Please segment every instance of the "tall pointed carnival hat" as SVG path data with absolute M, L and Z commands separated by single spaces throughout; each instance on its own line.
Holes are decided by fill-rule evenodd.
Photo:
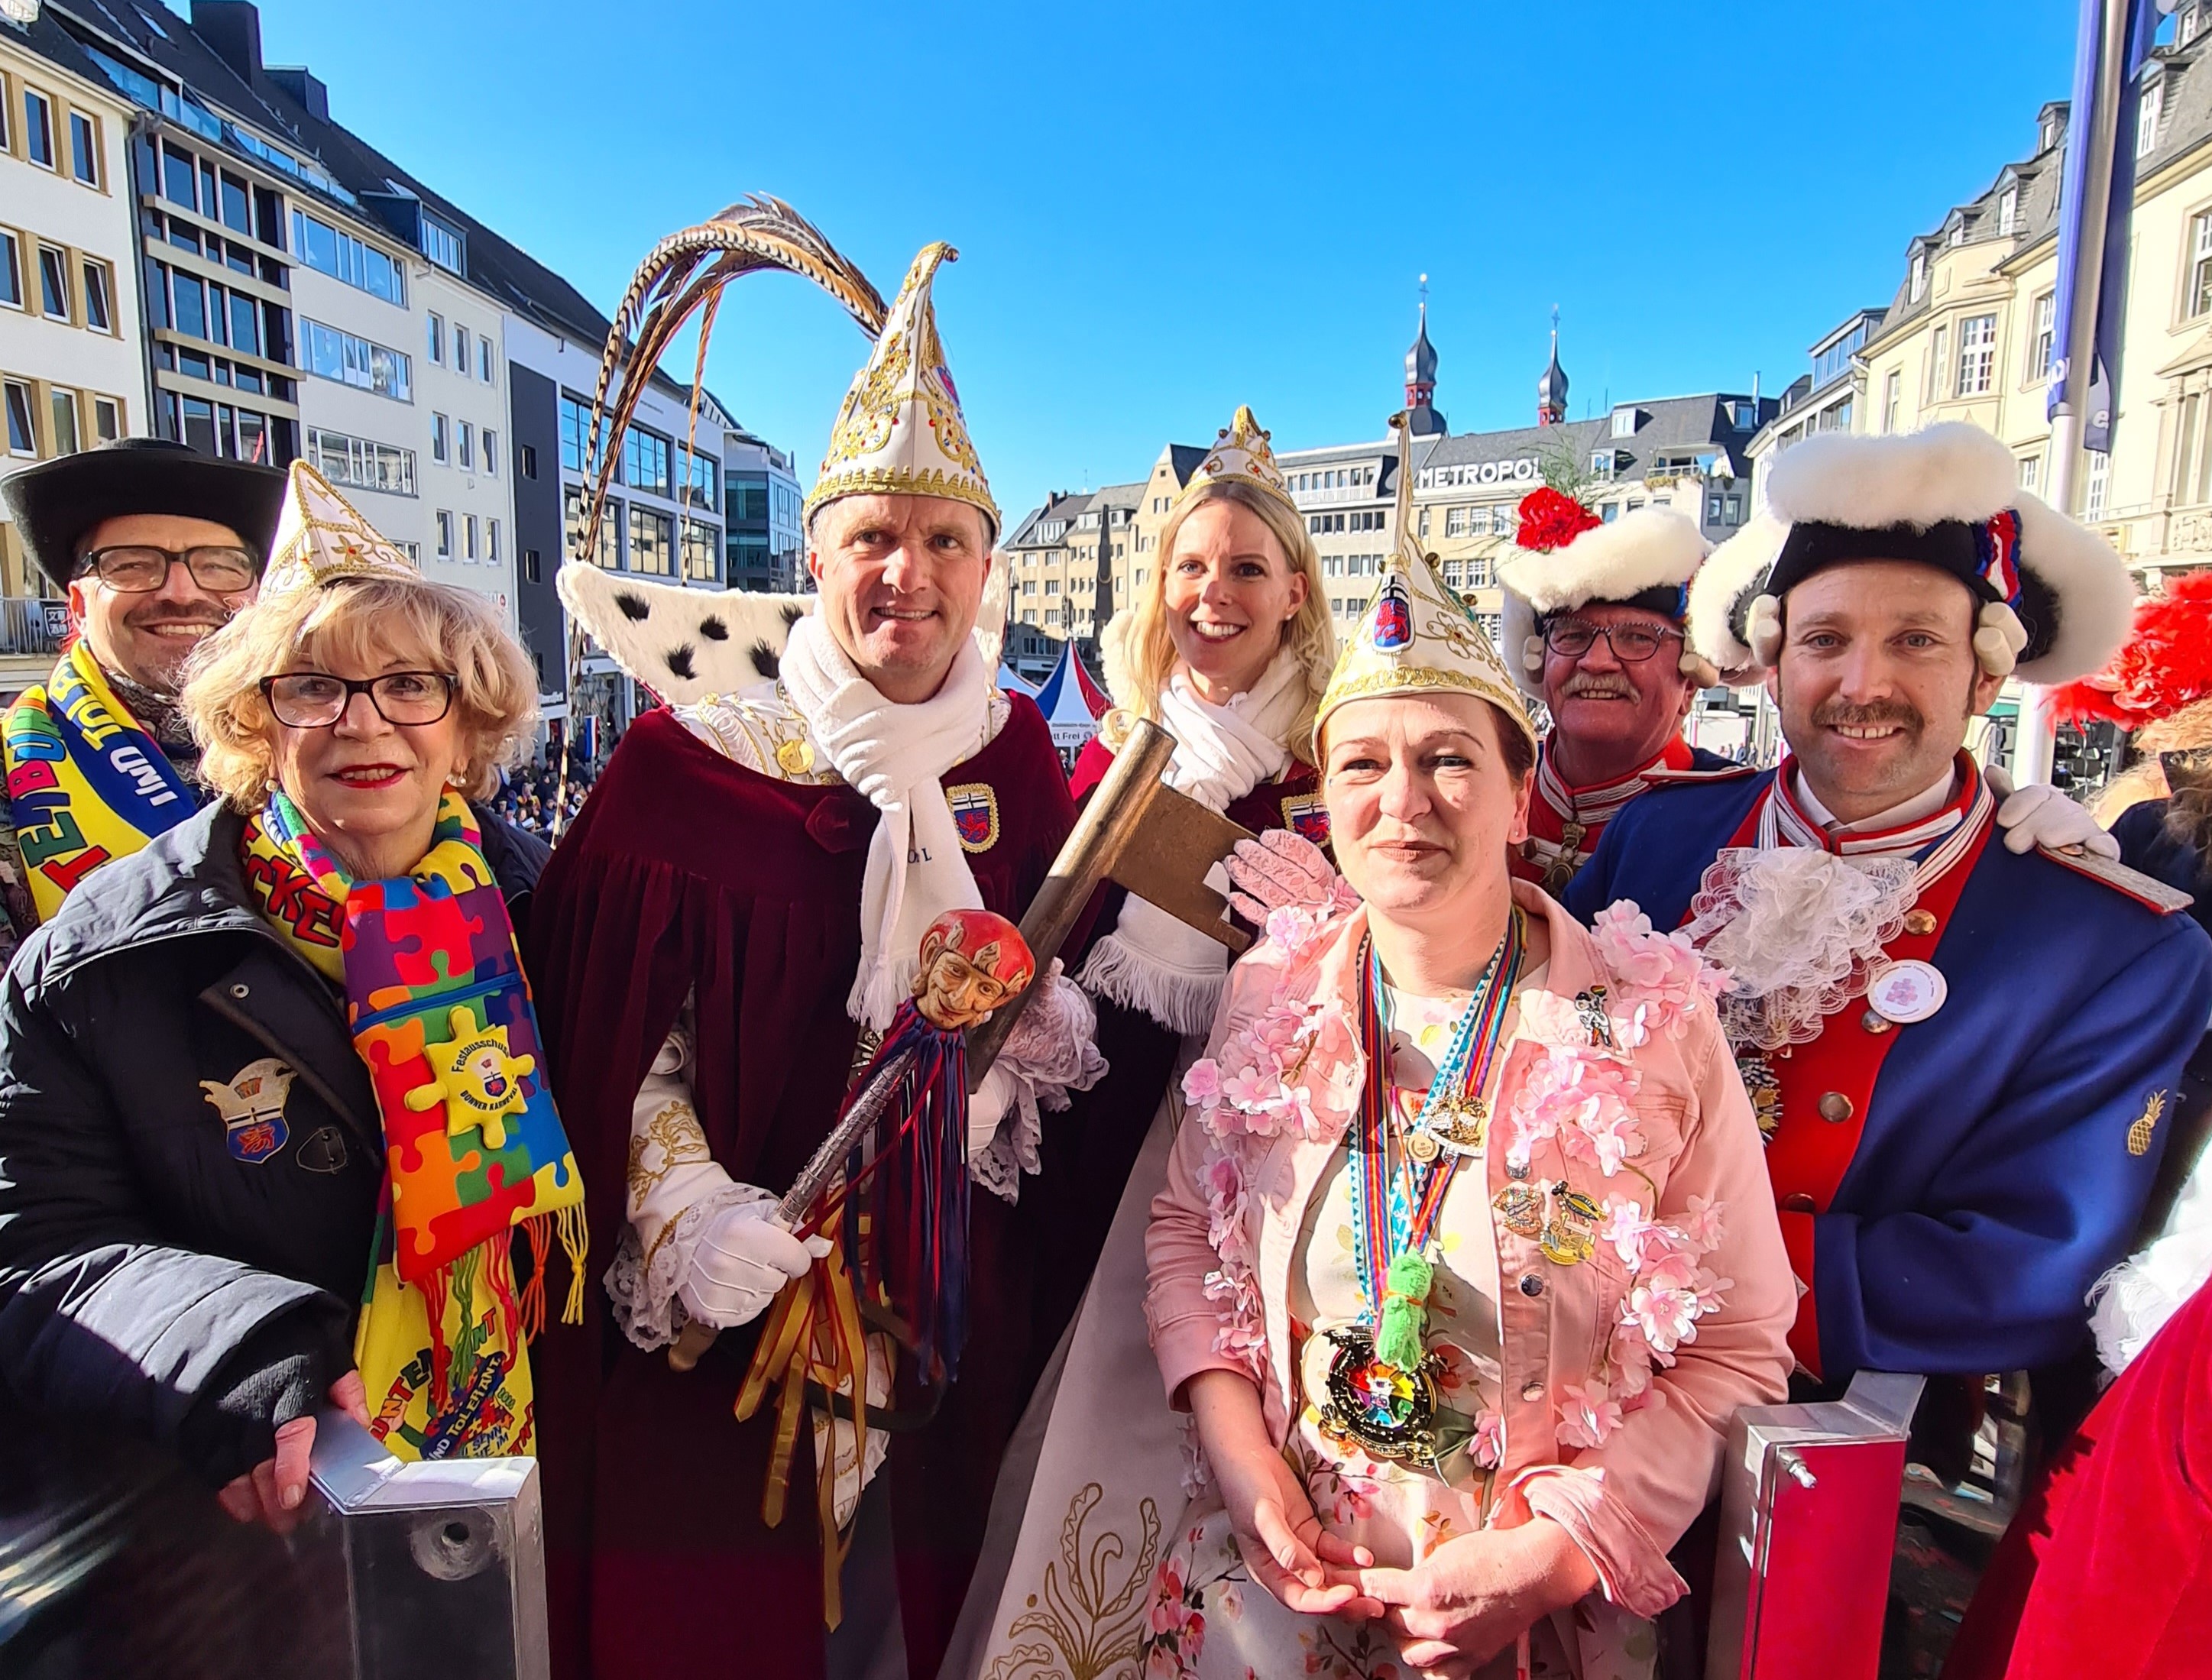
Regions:
M 1637 607 L 1680 625 L 1686 618 L 1690 585 L 1711 549 L 1694 522 L 1668 508 L 1641 507 L 1608 523 L 1559 490 L 1542 486 L 1521 500 L 1515 547 L 1498 563 L 1503 597 L 1502 636 L 1515 682 L 1529 697 L 1541 699 L 1545 624 L 1553 616 L 1596 603 Z M 1679 668 L 1703 688 L 1719 680 L 1712 666 L 1685 639 Z
M 1461 692 L 1487 701 L 1535 747 L 1536 734 L 1498 649 L 1456 594 L 1446 588 L 1413 534 L 1410 437 L 1402 412 L 1390 422 L 1398 434 L 1396 546 L 1358 628 L 1344 649 L 1316 709 L 1314 739 L 1317 759 L 1325 724 L 1334 711 L 1349 701 L 1387 696 Z
M 1765 512 L 1713 552 L 1690 587 L 1689 631 L 1692 645 L 1735 687 L 1759 683 L 1780 656 L 1785 597 L 1800 582 L 1833 566 L 1882 559 L 1928 565 L 1960 579 L 1978 603 L 1972 645 L 1984 670 L 2037 684 L 2062 684 L 2103 668 L 2127 634 L 2136 592 L 2124 561 L 2101 536 L 2021 489 L 2012 452 L 1983 428 L 1950 422 L 1913 433 L 1883 437 L 1826 433 L 1795 445 L 1772 467 Z
M 708 221 L 663 239 L 641 263 L 617 311 L 601 361 L 586 450 L 592 481 L 586 527 L 556 584 L 575 627 L 569 652 L 573 673 L 587 633 L 625 671 L 665 702 L 681 706 L 775 676 L 791 625 L 817 605 L 816 595 L 696 590 L 608 572 L 580 557 L 595 553 L 623 436 L 650 378 L 677 335 L 696 314 L 701 318 L 692 391 L 695 426 L 708 345 L 723 288 L 746 274 L 780 270 L 808 278 L 840 302 L 872 342 L 872 353 L 846 394 L 806 513 L 839 495 L 870 492 L 942 495 L 978 507 L 996 531 L 1000 519 L 969 439 L 936 326 L 930 291 L 939 265 L 957 256 L 949 246 L 933 243 L 917 255 L 897 297 L 888 308 L 868 278 L 785 202 L 753 194 Z M 988 669 L 996 669 L 1006 612 L 1005 560 L 995 555 L 975 632 Z
M 419 582 L 419 568 L 343 497 L 319 471 L 301 458 L 291 464 L 260 593 L 260 599 L 348 580 L 396 578 Z

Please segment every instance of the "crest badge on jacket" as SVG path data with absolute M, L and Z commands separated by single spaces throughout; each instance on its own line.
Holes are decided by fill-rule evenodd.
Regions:
M 963 850 L 972 854 L 985 852 L 996 844 L 1000 832 L 1000 816 L 995 791 L 987 784 L 958 785 L 945 791 Z
M 233 1157 L 246 1164 L 258 1165 L 281 1151 L 289 1137 L 284 1108 L 295 1071 L 276 1058 L 263 1058 L 246 1065 L 228 1085 L 210 1079 L 200 1083 L 207 1101 L 217 1110 L 225 1127 L 227 1146 Z

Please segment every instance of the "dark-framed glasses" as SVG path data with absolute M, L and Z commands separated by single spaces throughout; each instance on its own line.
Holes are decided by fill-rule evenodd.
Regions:
M 177 551 L 140 543 L 106 547 L 88 553 L 80 564 L 78 575 L 93 575 L 109 588 L 125 593 L 152 592 L 163 587 L 172 566 L 182 563 L 202 591 L 219 596 L 242 592 L 254 585 L 261 569 L 259 559 L 248 549 L 234 545 L 203 545 Z
M 1578 658 L 1585 655 L 1601 637 L 1607 641 L 1615 658 L 1623 663 L 1641 663 L 1652 658 L 1667 640 L 1683 639 L 1680 631 L 1646 625 L 1626 624 L 1605 627 L 1583 620 L 1570 618 L 1553 621 L 1545 630 L 1545 644 L 1550 651 L 1563 657 Z
M 259 688 L 277 722 L 288 727 L 301 729 L 332 726 L 342 719 L 356 694 L 368 694 L 375 710 L 389 724 L 403 726 L 430 725 L 441 720 L 451 708 L 454 679 L 434 671 L 396 671 L 362 682 L 314 672 L 283 674 L 262 679 Z

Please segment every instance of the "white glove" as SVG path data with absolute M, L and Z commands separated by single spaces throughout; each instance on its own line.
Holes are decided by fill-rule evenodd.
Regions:
M 2032 784 L 2011 791 L 1999 782 L 1997 772 L 1989 776 L 1992 788 L 2002 799 L 1995 820 L 2004 832 L 2004 844 L 2013 852 L 2024 855 L 2041 846 L 2054 849 L 2077 848 L 2117 862 L 2121 853 L 2118 841 L 2098 825 L 2090 812 L 2049 784 Z
M 1000 1123 L 1015 1101 L 1018 1088 L 1017 1079 L 1009 1068 L 1003 1054 L 986 1073 L 976 1090 L 969 1097 L 966 1132 L 967 1154 L 970 1159 L 990 1149 Z
M 805 1276 L 816 1258 L 827 1255 L 834 1245 L 820 1234 L 801 1240 L 775 1219 L 775 1202 L 763 1198 L 729 1208 L 715 1217 L 699 1240 L 677 1295 L 690 1317 L 722 1329 L 744 1325 L 760 1314 L 787 1282 Z

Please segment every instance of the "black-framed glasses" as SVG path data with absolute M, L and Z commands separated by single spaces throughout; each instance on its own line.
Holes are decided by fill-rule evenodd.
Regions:
M 356 694 L 367 694 L 378 713 L 388 723 L 400 726 L 419 726 L 440 722 L 451 709 L 454 679 L 441 673 L 429 671 L 397 671 L 367 681 L 353 681 L 323 673 L 290 673 L 264 678 L 258 687 L 277 721 L 287 727 L 301 729 L 333 726 L 343 718 Z
M 1623 663 L 1642 663 L 1652 658 L 1668 640 L 1682 640 L 1681 632 L 1638 625 L 1601 626 L 1583 620 L 1571 618 L 1554 621 L 1545 628 L 1545 644 L 1551 652 L 1567 658 L 1578 658 L 1585 655 L 1601 637 L 1606 640 L 1614 658 Z
M 201 590 L 215 595 L 237 594 L 252 587 L 260 573 L 260 560 L 250 551 L 236 545 L 204 545 L 177 550 L 142 544 L 113 545 L 92 551 L 80 563 L 78 575 L 92 574 L 111 589 L 125 593 L 153 592 L 165 585 L 172 566 L 183 563 Z

